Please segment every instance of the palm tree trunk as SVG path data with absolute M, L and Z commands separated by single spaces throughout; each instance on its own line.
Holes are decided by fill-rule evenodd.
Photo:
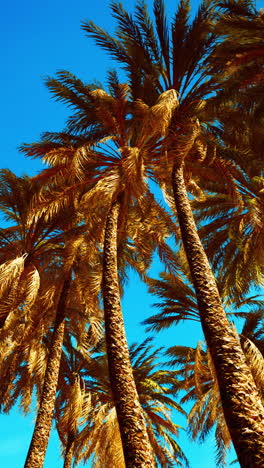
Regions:
M 73 456 L 74 452 L 74 448 L 75 434 L 70 433 L 68 438 L 65 455 L 63 468 L 71 468 L 72 464 Z
M 127 468 L 150 468 L 155 466 L 151 449 L 146 429 L 145 421 L 135 385 L 126 338 L 124 325 L 120 302 L 120 294 L 117 264 L 117 231 L 118 219 L 120 211 L 120 202 L 118 199 L 112 206 L 107 217 L 105 232 L 103 268 L 103 290 L 105 321 L 106 338 L 109 373 L 113 398 L 115 403 L 117 415 L 123 447 L 125 462 Z
M 52 424 L 57 386 L 64 334 L 65 320 L 65 305 L 71 281 L 70 276 L 64 281 L 63 287 L 61 292 L 57 309 L 54 327 L 45 375 L 41 398 L 38 414 L 30 446 L 28 452 L 24 468 L 41 468 L 43 465 L 51 428 Z
M 264 467 L 264 410 L 251 373 L 246 363 L 245 357 L 242 351 L 237 333 L 230 324 L 223 309 L 214 277 L 197 231 L 187 194 L 183 174 L 183 165 L 176 162 L 173 170 L 172 181 L 174 196 L 183 243 L 188 261 L 197 298 L 202 327 L 216 371 L 224 412 L 225 418 L 242 468 L 257 468 Z

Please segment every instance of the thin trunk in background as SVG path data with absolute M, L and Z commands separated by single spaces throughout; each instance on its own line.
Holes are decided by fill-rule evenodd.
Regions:
M 238 458 L 242 468 L 264 468 L 264 409 L 253 378 L 242 351 L 237 333 L 229 322 L 223 309 L 215 280 L 199 237 L 186 190 L 183 173 L 183 163 L 176 162 L 173 169 L 172 182 L 175 202 L 182 239 L 196 293 L 202 327 L 211 356 L 216 370 L 223 408 L 225 417 Z
M 36 422 L 30 446 L 28 452 L 24 468 L 42 468 L 44 461 L 52 424 L 58 379 L 61 357 L 64 334 L 65 322 L 65 307 L 68 293 L 70 286 L 71 280 L 70 275 L 64 282 L 60 296 L 56 313 L 54 328 L 51 341 L 51 346 L 48 358 L 42 392 L 41 399 Z
M 105 321 L 107 351 L 109 371 L 112 393 L 116 408 L 117 415 L 123 447 L 125 462 L 127 468 L 154 468 L 155 464 L 153 458 L 152 452 L 148 437 L 142 409 L 140 405 L 132 370 L 125 332 L 124 323 L 121 309 L 117 262 L 117 233 L 118 219 L 120 211 L 120 201 L 118 200 L 113 204 L 108 213 L 105 231 L 103 267 L 103 290 Z

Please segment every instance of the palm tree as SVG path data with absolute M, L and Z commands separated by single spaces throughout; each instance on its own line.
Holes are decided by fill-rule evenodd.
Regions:
M 23 337 L 1 365 L 0 374 L 4 381 L 1 387 L 1 406 L 3 411 L 8 412 L 19 399 L 24 412 L 28 412 L 34 391 L 36 391 L 39 409 L 37 420 L 28 456 L 28 463 L 34 464 L 43 462 L 54 410 L 55 397 L 57 392 L 58 378 L 58 373 L 61 367 L 60 353 L 62 352 L 62 341 L 73 338 L 81 349 L 86 349 L 100 331 L 99 320 L 96 316 L 96 302 L 94 297 L 95 291 L 95 269 L 92 261 L 89 266 L 93 271 L 93 277 L 88 280 L 79 277 L 80 269 L 87 271 L 87 258 L 84 267 L 74 268 L 74 282 L 72 279 L 63 310 L 59 309 L 62 303 L 62 296 L 61 292 L 62 280 L 57 264 L 47 270 L 46 282 L 42 276 L 42 287 L 31 311 L 29 323 L 26 328 Z M 83 286 L 90 290 L 89 302 L 83 303 Z M 56 316 L 59 312 L 63 314 L 62 325 L 56 328 Z M 54 344 L 54 334 L 56 338 L 57 353 L 53 352 Z M 43 446 L 43 455 L 35 449 Z M 40 435 L 42 436 L 40 444 L 38 439 Z M 68 253 L 72 257 L 73 251 Z M 89 253 L 91 258 L 91 249 Z
M 141 263 L 137 264 L 136 257 L 132 255 L 132 265 L 137 267 L 139 273 L 143 274 L 145 259 L 149 264 L 152 254 L 152 246 L 159 245 L 160 251 L 169 260 L 170 250 L 163 240 L 168 234 L 167 224 L 171 225 L 168 214 L 160 208 L 148 189 L 144 178 L 145 174 L 144 158 L 148 148 L 155 144 L 156 134 L 148 142 L 138 130 L 143 118 L 145 128 L 149 127 L 149 110 L 139 102 L 131 103 L 128 98 L 129 88 L 125 85 L 120 85 L 113 76 L 111 80 L 111 89 L 113 96 L 102 90 L 86 86 L 79 80 L 67 72 L 60 72 L 57 79 L 48 79 L 48 86 L 58 99 L 65 101 L 76 108 L 75 114 L 69 118 L 67 132 L 60 134 L 46 134 L 43 141 L 37 144 L 25 145 L 22 149 L 30 156 L 41 156 L 45 162 L 52 166 L 37 178 L 50 184 L 42 189 L 38 206 L 38 216 L 45 213 L 46 218 L 60 212 L 65 206 L 73 201 L 79 212 L 82 212 L 88 225 L 92 225 L 95 213 L 98 219 L 97 228 L 104 229 L 102 288 L 104 307 L 107 349 L 112 390 L 116 406 L 127 466 L 151 466 L 152 460 L 145 424 L 140 404 L 138 399 L 128 352 L 120 303 L 120 296 L 117 253 L 126 238 L 131 239 L 130 251 L 140 246 Z M 158 235 L 144 224 L 144 217 L 159 224 L 161 229 Z M 136 215 L 138 228 L 141 222 L 141 243 L 136 229 L 129 220 L 130 215 L 134 221 Z M 148 247 L 146 240 L 142 242 L 144 229 L 151 243 Z M 68 132 L 74 131 L 75 135 Z
M 1 343 L 2 351 L 1 356 L 2 372 L 6 379 L 2 392 L 2 402 L 8 411 L 15 401 L 20 390 L 25 396 L 23 408 L 27 409 L 35 383 L 37 383 L 39 393 L 41 393 L 39 410 L 31 444 L 25 466 L 42 466 L 51 427 L 65 325 L 65 308 L 71 280 L 71 272 L 76 250 L 80 243 L 80 229 L 73 228 L 70 210 L 66 220 L 56 215 L 52 222 L 47 223 L 43 217 L 29 221 L 30 204 L 39 187 L 38 181 L 24 177 L 20 178 L 5 169 L 1 174 L 1 208 L 8 220 L 16 224 L 1 230 L 1 241 L 0 250 L 1 260 L 6 262 L 1 267 L 2 316 Z M 43 284 L 40 292 L 45 296 L 50 295 L 47 308 L 55 307 L 55 313 L 52 319 L 53 330 L 48 353 L 44 346 L 40 345 L 40 358 L 36 356 L 36 347 L 40 344 L 33 340 L 32 347 L 28 342 L 32 336 L 43 341 L 43 335 L 47 327 L 47 322 L 44 327 L 43 312 L 36 316 L 40 279 Z M 24 369 L 28 375 L 38 369 L 36 378 L 33 378 L 27 388 L 23 390 L 20 385 L 15 385 L 17 367 L 21 362 L 21 354 L 28 359 L 28 369 Z M 58 293 L 55 295 L 47 276 L 53 274 L 53 285 L 58 282 Z M 25 372 L 22 372 L 20 382 L 27 386 L 25 382 Z M 66 230 L 68 237 L 64 246 Z M 26 368 L 24 360 L 21 368 Z M 42 370 L 45 369 L 45 377 Z
M 253 464 L 259 463 L 258 459 L 262 457 L 263 449 L 263 442 L 261 434 L 261 419 L 258 415 L 263 413 L 263 407 L 260 400 L 250 372 L 241 349 L 236 332 L 230 325 L 222 306 L 217 286 L 206 255 L 200 240 L 187 194 L 184 176 L 185 159 L 195 145 L 195 141 L 199 135 L 199 124 L 194 121 L 189 123 L 189 129 L 185 125 L 185 130 L 171 148 L 168 149 L 167 154 L 171 153 L 174 159 L 172 171 L 172 185 L 175 204 L 184 248 L 188 262 L 196 294 L 202 327 L 206 340 L 216 371 L 226 419 L 238 456 L 240 463 Z M 252 453 L 252 441 L 258 436 L 259 450 Z M 241 438 L 241 428 L 247 426 L 248 431 Z M 254 397 L 250 396 L 247 403 L 245 398 L 249 395 L 254 387 Z M 241 401 L 237 396 L 237 387 L 241 392 Z M 255 404 L 254 417 L 251 412 L 252 404 Z M 241 373 L 237 374 L 235 368 L 241 369 Z M 257 430 L 256 419 L 260 425 Z
M 200 123 L 196 120 L 201 108 L 201 98 L 206 96 L 208 89 L 207 83 L 201 85 L 201 89 L 194 89 L 189 103 L 185 101 L 177 111 L 171 125 L 171 143 L 164 142 L 163 150 L 164 158 L 160 155 L 163 166 L 169 157 L 171 163 L 167 171 L 170 177 L 181 235 L 196 293 L 202 326 L 216 371 L 226 419 L 240 462 L 242 466 L 254 466 L 259 463 L 263 456 L 263 408 L 244 356 L 236 333 L 230 325 L 226 317 L 212 272 L 197 231 L 186 189 L 184 174 L 187 158 L 191 152 L 200 153 L 198 146 L 201 136 Z M 164 67 L 156 66 L 152 75 L 150 62 L 156 64 L 155 55 L 145 54 L 154 48 L 149 44 L 156 44 L 154 29 L 141 2 L 141 12 L 137 6 L 135 22 L 119 5 L 112 3 L 112 9 L 119 22 L 117 33 L 118 41 L 91 23 L 85 23 L 84 27 L 90 36 L 95 37 L 97 43 L 107 50 L 122 63 L 128 72 L 135 98 L 135 88 L 140 87 L 140 98 L 149 102 L 150 92 L 143 93 L 142 81 L 147 84 L 146 71 L 154 84 L 148 91 L 157 92 L 160 82 L 156 77 L 168 79 L 169 69 L 164 72 Z M 163 39 L 162 58 L 166 50 L 168 59 L 166 63 L 170 63 L 170 56 L 175 67 L 175 55 L 169 54 L 169 45 L 163 1 L 158 0 L 154 3 L 158 36 Z M 182 43 L 186 42 L 181 30 L 188 31 L 186 9 L 189 2 L 181 1 L 176 18 L 182 22 L 175 24 L 174 31 L 179 31 Z M 203 56 L 203 47 L 198 50 L 202 55 L 196 55 L 194 62 L 197 68 Z M 203 2 L 199 11 L 200 16 L 202 11 L 208 15 L 208 2 Z M 135 57 L 139 57 L 139 50 L 144 62 L 138 61 L 139 66 L 135 67 Z M 158 179 L 161 164 L 157 164 L 156 174 Z M 192 74 L 193 63 L 186 72 Z M 210 92 L 218 87 L 217 82 L 214 87 L 210 85 Z M 203 81 L 204 75 L 197 75 Z M 236 371 L 238 367 L 241 371 L 238 375 Z M 172 41 L 174 48 L 177 41 Z M 258 448 L 254 445 L 257 439 Z M 139 76 L 144 76 L 141 82 Z
M 247 110 L 237 101 L 234 106 L 229 104 L 224 104 L 221 113 L 221 128 L 214 129 L 218 135 L 219 141 L 217 151 L 221 158 L 225 160 L 229 166 L 234 166 L 231 173 L 238 190 L 232 194 L 232 189 L 227 183 L 224 187 L 222 182 L 215 179 L 207 189 L 209 193 L 204 193 L 203 199 L 193 201 L 192 206 L 197 220 L 202 226 L 199 231 L 200 236 L 214 270 L 217 274 L 220 282 L 224 285 L 226 295 L 242 296 L 252 288 L 262 286 L 264 236 L 262 211 L 264 204 L 263 192 L 264 184 L 262 171 L 263 119 L 263 102 L 252 103 L 251 108 Z M 224 248 L 225 256 L 221 255 Z
M 72 234 L 66 241 L 65 246 L 65 253 L 63 259 L 63 263 L 61 285 L 59 291 L 52 336 L 51 337 L 51 344 L 47 362 L 40 403 L 35 426 L 25 465 L 25 467 L 37 466 L 39 467 L 43 465 L 46 450 L 47 446 L 53 418 L 58 381 L 65 330 L 67 313 L 71 302 L 74 302 L 70 298 L 76 294 L 76 284 L 79 280 L 76 271 L 75 266 L 78 256 L 78 252 L 84 242 L 83 235 L 79 233 L 77 228 L 77 236 Z M 89 316 L 83 312 L 83 317 L 81 321 L 83 328 L 82 332 L 85 333 L 85 321 L 89 320 Z M 75 311 L 70 313 L 75 320 L 81 319 L 80 314 Z M 94 259 L 90 251 L 88 259 L 92 262 Z M 80 309 L 84 309 L 84 303 L 79 304 Z M 93 306 L 93 294 L 91 291 L 90 296 Z
M 180 102 L 186 106 L 186 111 L 192 103 L 209 95 L 217 88 L 217 84 L 209 79 L 205 67 L 207 60 L 217 40 L 217 36 L 212 31 L 211 25 L 215 17 L 215 12 L 211 1 L 205 0 L 201 1 L 193 20 L 190 19 L 191 2 L 187 0 L 181 0 L 170 24 L 169 25 L 163 0 L 154 0 L 153 5 L 154 22 L 148 11 L 147 4 L 143 1 L 137 1 L 133 15 L 126 11 L 120 3 L 112 1 L 110 5 L 113 18 L 117 21 L 116 36 L 112 36 L 91 21 L 82 22 L 82 28 L 88 36 L 93 38 L 98 46 L 106 50 L 109 55 L 117 61 L 126 72 L 129 83 L 131 87 L 133 99 L 141 99 L 149 105 L 154 105 L 162 92 L 173 88 L 178 93 Z
M 216 460 L 217 466 L 226 466 L 226 450 L 230 447 L 231 439 L 225 420 L 216 377 L 216 373 L 209 352 L 200 345 L 195 349 L 187 347 L 177 346 L 170 348 L 167 352 L 171 359 L 169 364 L 180 367 L 178 375 L 183 377 L 183 380 L 178 380 L 175 386 L 176 392 L 183 389 L 186 393 L 180 403 L 191 401 L 195 402 L 190 411 L 188 417 L 190 435 L 195 440 L 203 441 L 214 426 L 215 427 L 216 453 Z M 263 308 L 255 311 L 243 313 L 238 313 L 238 315 L 246 318 L 240 337 L 241 345 L 263 401 L 264 381 L 263 382 L 264 360 L 263 355 L 261 351 L 263 347 L 263 334 L 261 323 L 263 320 Z
M 170 365 L 176 365 L 180 367 L 175 383 L 175 391 L 184 390 L 187 394 L 182 398 L 181 403 L 195 400 L 195 403 L 188 416 L 190 433 L 193 438 L 203 441 L 210 430 L 216 425 L 215 435 L 217 448 L 216 462 L 220 467 L 225 465 L 226 448 L 230 446 L 230 434 L 226 424 L 217 381 L 216 372 L 209 351 L 198 345 L 196 349 L 185 346 L 174 346 L 166 352 L 170 357 Z M 160 274 L 160 279 L 148 278 L 149 291 L 157 296 L 161 301 L 154 305 L 162 311 L 146 319 L 144 323 L 148 326 L 148 330 L 156 332 L 178 323 L 182 320 L 190 320 L 199 321 L 199 312 L 194 290 L 190 283 L 188 274 L 183 265 L 183 269 L 178 278 L 166 272 Z M 243 351 L 263 401 L 263 371 L 264 367 L 263 352 L 263 331 L 262 327 L 263 315 L 263 302 L 254 296 L 236 303 L 229 298 L 225 296 L 224 304 L 230 315 L 246 319 L 239 337 Z M 220 290 L 225 289 L 221 285 Z M 243 311 L 249 307 L 249 311 Z
M 2 349 L 1 356 L 2 360 L 13 350 L 17 340 L 19 341 L 26 329 L 32 308 L 37 298 L 40 284 L 40 277 L 61 258 L 63 247 L 63 233 L 62 229 L 66 222 L 58 217 L 51 223 L 47 224 L 42 217 L 29 223 L 27 218 L 30 204 L 33 195 L 40 186 L 27 177 L 18 177 L 8 170 L 1 170 L 0 208 L 10 226 L 0 230 L 1 292 L 1 343 Z M 7 341 L 13 341 L 12 347 L 4 347 Z
M 122 446 L 110 384 L 106 356 L 101 345 L 90 354 L 82 355 L 72 347 L 68 349 L 63 361 L 63 381 L 57 402 L 57 426 L 60 436 L 65 448 L 65 468 L 71 467 L 73 455 L 77 463 L 82 460 L 91 461 L 93 467 L 114 465 L 123 468 L 125 464 Z M 130 350 L 131 362 L 140 400 L 146 421 L 147 429 L 155 459 L 155 467 L 158 463 L 162 467 L 174 466 L 175 462 L 181 466 L 189 464 L 175 439 L 178 433 L 178 426 L 171 421 L 169 412 L 173 409 L 182 412 L 182 410 L 171 397 L 170 389 L 174 382 L 174 371 L 166 370 L 157 360 L 161 350 L 153 350 L 147 339 L 142 345 L 131 345 Z M 80 428 L 78 432 L 78 418 Z

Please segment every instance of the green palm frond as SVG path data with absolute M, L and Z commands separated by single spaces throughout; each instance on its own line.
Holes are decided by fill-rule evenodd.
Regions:
M 129 64 L 131 63 L 131 60 L 125 49 L 122 45 L 122 42 L 119 40 L 110 36 L 107 32 L 98 26 L 97 26 L 91 21 L 86 21 L 82 23 L 82 28 L 89 36 L 94 38 L 97 45 L 101 47 L 108 52 L 110 55 L 118 60 L 122 60 L 122 62 Z
M 134 99 L 142 99 L 151 106 L 163 91 L 173 88 L 180 93 L 181 99 L 187 98 L 190 102 L 195 95 L 200 98 L 208 94 L 216 87 L 216 83 L 205 82 L 204 66 L 217 37 L 211 29 L 211 24 L 214 20 L 214 12 L 211 2 L 204 0 L 200 6 L 193 22 L 190 21 L 190 2 L 185 0 L 180 2 L 173 20 L 169 23 L 166 16 L 165 5 L 162 0 L 155 0 L 153 6 L 154 21 L 152 20 L 145 1 L 138 1 L 133 14 L 128 13 L 120 3 L 111 2 L 112 15 L 117 22 L 116 35 L 110 35 L 90 21 L 84 22 L 82 27 L 95 42 L 120 64 L 126 70 Z M 191 92 L 190 84 L 194 88 Z
M 156 28 L 159 40 L 161 55 L 164 60 L 165 68 L 167 75 L 168 85 L 171 81 L 170 74 L 171 63 L 170 65 L 170 41 L 168 25 L 165 9 L 165 5 L 163 0 L 155 0 L 153 9 L 155 17 L 156 23 Z

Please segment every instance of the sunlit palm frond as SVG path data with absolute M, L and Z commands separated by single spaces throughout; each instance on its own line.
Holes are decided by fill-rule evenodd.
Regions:
M 24 268 L 25 260 L 28 254 L 24 254 L 20 257 L 18 257 L 5 263 L 0 266 L 0 293 L 3 294 L 8 288 L 15 279 L 19 278 Z
M 263 355 L 256 345 L 248 338 L 240 334 L 240 339 L 242 348 L 245 355 L 246 359 L 248 365 L 251 370 L 253 376 L 260 393 L 261 393 L 262 399 L 264 399 L 264 359 Z

